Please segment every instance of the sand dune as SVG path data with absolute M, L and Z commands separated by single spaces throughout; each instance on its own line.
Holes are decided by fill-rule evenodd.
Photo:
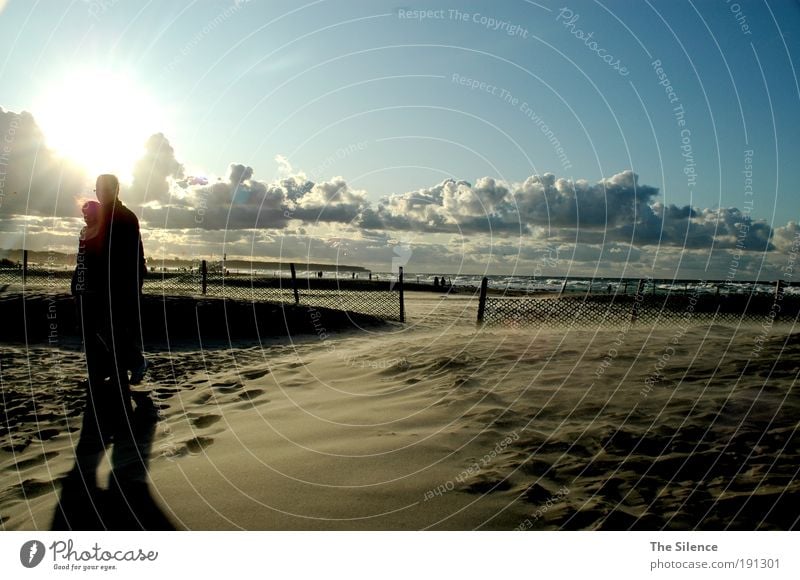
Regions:
M 800 334 L 790 327 L 699 325 L 683 329 L 636 326 L 623 333 L 616 329 L 475 329 L 473 298 L 408 293 L 408 324 L 328 335 L 306 335 L 267 344 L 172 345 L 149 351 L 155 370 L 140 392 L 138 405 L 157 414 L 151 451 L 149 494 L 174 528 L 185 529 L 788 529 L 796 526 L 798 439 L 796 432 L 800 408 L 794 387 L 800 364 Z M 81 412 L 83 359 L 76 343 L 55 350 L 42 345 L 4 348 L 2 362 L 3 406 L 9 421 L 0 435 L 0 518 L 5 529 L 46 529 L 52 526 L 60 491 L 59 477 L 70 468 Z

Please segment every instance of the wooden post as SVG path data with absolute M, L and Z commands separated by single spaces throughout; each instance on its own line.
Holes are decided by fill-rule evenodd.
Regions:
M 628 291 L 628 280 L 626 279 L 624 283 L 624 294 L 627 295 Z
M 28 250 L 24 248 L 23 253 L 23 260 L 22 275 L 22 279 L 23 285 L 26 283 L 28 270 Z
M 404 267 L 400 266 L 398 275 L 399 295 L 399 305 L 400 315 L 399 313 L 400 322 L 405 322 L 404 301 L 403 275 L 403 268 Z
M 780 279 L 778 279 L 775 284 L 775 299 L 778 300 L 782 299 L 783 289 L 783 281 Z
M 290 267 L 292 286 L 295 300 L 295 304 L 299 304 L 299 294 L 297 285 L 296 274 L 295 264 L 290 262 Z
M 201 266 L 201 290 L 203 295 L 206 295 L 207 291 L 207 261 L 202 259 Z
M 482 279 L 480 291 L 478 312 L 477 319 L 477 324 L 482 324 L 484 319 L 486 300 L 488 281 L 488 277 L 483 277 Z
M 559 298 L 565 291 L 567 283 L 567 279 L 565 278 L 559 293 Z
M 639 312 L 639 301 L 640 297 L 643 297 L 643 291 L 646 284 L 646 280 L 640 279 L 638 283 L 636 292 L 631 312 L 631 324 L 635 323 L 638 318 Z

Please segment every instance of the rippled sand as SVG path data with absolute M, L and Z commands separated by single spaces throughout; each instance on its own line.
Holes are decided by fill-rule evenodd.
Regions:
M 150 458 L 150 493 L 176 528 L 203 529 L 790 529 L 797 526 L 799 401 L 794 387 L 800 365 L 800 334 L 791 327 L 705 325 L 679 328 L 513 330 L 475 327 L 476 302 L 466 297 L 408 293 L 408 324 L 348 333 L 298 337 L 293 344 L 174 345 L 149 353 L 155 371 L 140 391 L 150 394 L 158 420 Z M 2 348 L 3 410 L 9 421 L 0 434 L 0 519 L 5 529 L 50 528 L 59 498 L 59 477 L 70 468 L 82 410 L 83 359 L 76 343 L 53 350 L 43 345 Z

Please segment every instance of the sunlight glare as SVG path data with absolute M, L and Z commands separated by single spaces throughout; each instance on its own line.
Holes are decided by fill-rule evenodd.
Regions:
M 41 128 L 48 146 L 83 168 L 91 175 L 103 173 L 115 173 L 124 181 L 130 181 L 135 162 L 142 156 L 144 142 L 151 134 L 167 131 L 166 120 L 159 107 L 143 88 L 126 75 L 109 71 L 89 70 L 73 73 L 51 86 L 47 93 L 42 95 L 33 110 L 34 117 Z

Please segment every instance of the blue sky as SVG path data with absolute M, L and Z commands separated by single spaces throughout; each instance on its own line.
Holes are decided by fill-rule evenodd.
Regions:
M 660 1 L 626 2 L 505 2 L 409 3 L 376 1 L 264 2 L 259 1 L 137 2 L 107 0 L 66 2 L 10 0 L 0 16 L 0 107 L 9 112 L 29 111 L 37 119 L 36 103 L 53 102 L 54 80 L 66 78 L 76 69 L 124 71 L 138 91 L 152 100 L 165 126 L 147 129 L 163 133 L 185 173 L 226 179 L 231 162 L 252 167 L 252 179 L 267 184 L 300 172 L 317 183 L 339 176 L 374 206 L 384 197 L 432 188 L 447 178 L 474 183 L 487 176 L 511 185 L 540 174 L 595 183 L 630 169 L 641 183 L 659 189 L 649 202 L 706 209 L 747 207 L 751 218 L 779 228 L 800 216 L 800 172 L 795 161 L 800 153 L 800 92 L 797 75 L 800 4 L 793 2 Z M 421 244 L 436 244 L 436 233 L 405 225 Z M 585 242 L 601 250 L 584 264 L 590 271 L 603 261 L 603 239 Z M 745 194 L 744 168 L 748 149 L 752 166 L 752 195 Z M 332 222 L 312 224 L 321 240 L 336 234 Z M 705 250 L 692 245 L 697 263 L 707 263 L 716 245 Z M 658 61 L 674 93 L 667 94 L 653 62 Z M 679 125 L 673 107 L 682 105 L 685 125 Z M 535 243 L 520 235 L 510 246 Z M 426 19 L 415 18 L 414 10 L 429 11 Z M 687 244 L 675 244 L 668 251 L 686 251 Z M 85 132 L 98 131 L 87 118 Z M 144 127 L 155 114 L 135 123 Z M 579 261 L 573 244 L 571 262 Z

